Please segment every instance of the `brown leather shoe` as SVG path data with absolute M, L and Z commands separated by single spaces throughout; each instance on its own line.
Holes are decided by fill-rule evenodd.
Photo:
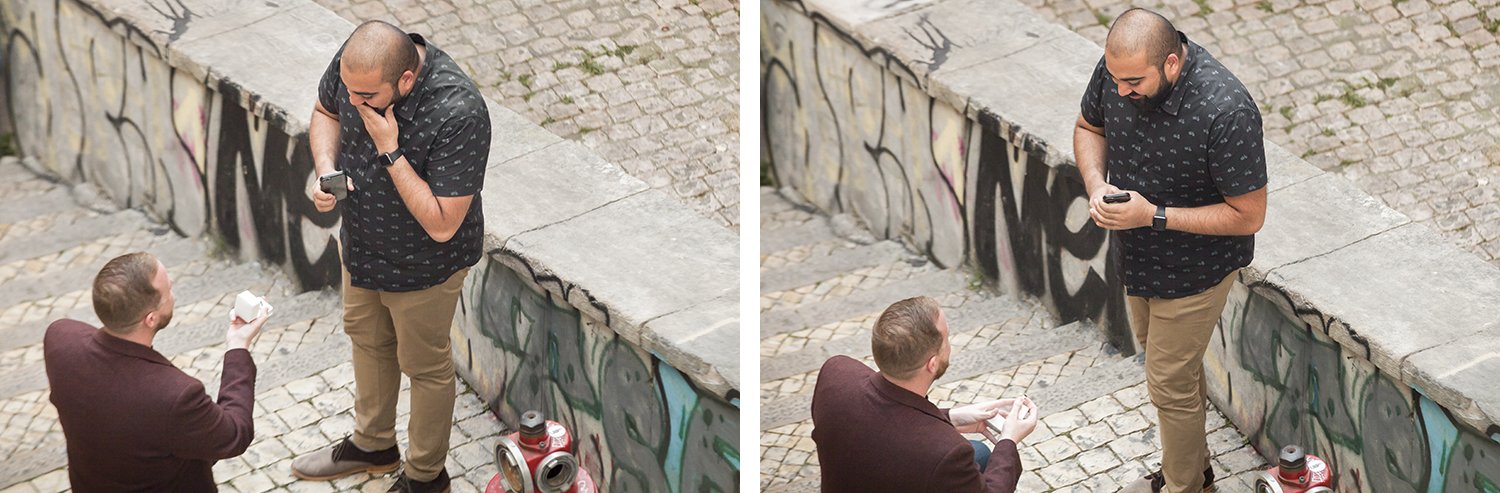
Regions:
M 400 452 L 396 445 L 381 451 L 366 452 L 354 445 L 347 437 L 338 443 L 295 459 L 291 466 L 292 472 L 295 477 L 306 480 L 332 480 L 363 472 L 379 474 L 395 470 L 400 464 Z

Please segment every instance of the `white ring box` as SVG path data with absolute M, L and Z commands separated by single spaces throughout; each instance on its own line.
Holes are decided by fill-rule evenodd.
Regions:
M 261 316 L 268 315 L 271 310 L 270 305 L 263 299 L 254 295 L 248 291 L 243 291 L 237 296 L 235 304 L 235 315 L 239 318 L 246 321 L 252 321 Z

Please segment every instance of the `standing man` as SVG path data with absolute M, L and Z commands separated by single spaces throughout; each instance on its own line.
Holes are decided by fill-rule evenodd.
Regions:
M 1162 469 L 1131 486 L 1137 491 L 1192 492 L 1209 489 L 1213 481 L 1205 435 L 1205 398 L 1202 358 L 1237 271 L 1252 261 L 1255 234 L 1263 224 L 1267 199 L 1267 178 L 1260 112 L 1246 89 L 1226 68 L 1157 13 L 1135 8 L 1118 16 L 1107 37 L 1105 52 L 1084 94 L 1073 140 L 1076 160 L 1090 197 L 1090 215 L 1099 227 L 1117 231 L 1132 327 L 1146 358 L 1146 377 L 1150 397 L 1158 412 L 1163 448 Z M 1126 193 L 1129 200 L 1121 202 L 1105 196 Z
M 268 317 L 264 312 L 251 322 L 232 317 L 226 335 L 226 349 L 217 403 L 206 394 L 203 383 L 180 370 L 152 347 L 155 335 L 171 323 L 175 301 L 166 268 L 152 254 L 137 252 L 111 259 L 98 273 L 92 285 L 92 305 L 103 326 L 99 329 L 80 321 L 65 319 L 50 324 L 44 338 L 44 364 L 50 387 L 50 400 L 56 408 L 66 441 L 70 484 L 76 492 L 216 492 L 211 468 L 216 461 L 241 455 L 255 438 L 252 417 L 256 368 L 248 350 Z
M 342 201 L 341 253 L 344 265 L 344 329 L 351 339 L 356 390 L 354 435 L 293 462 L 293 474 L 302 479 L 329 480 L 360 472 L 394 471 L 401 461 L 395 433 L 396 411 L 401 373 L 410 378 L 412 395 L 407 463 L 389 492 L 447 492 L 450 481 L 445 469 L 456 392 L 449 335 L 464 276 L 481 257 L 483 226 L 480 195 L 492 136 L 489 115 L 480 92 L 452 58 L 417 34 L 409 34 L 381 21 L 369 21 L 356 28 L 324 73 L 308 134 L 318 175 L 340 170 L 348 177 L 347 196 L 342 200 L 321 190 L 315 178 L 311 191 L 317 210 L 326 212 Z
M 836 356 L 827 361 L 819 372 L 812 402 L 813 433 L 821 470 L 823 492 L 827 493 L 936 491 L 962 493 L 1014 493 L 1022 470 L 1016 444 L 1034 430 L 1038 417 L 1035 406 L 1027 399 L 1006 399 L 941 410 L 925 397 L 933 384 L 944 374 L 952 357 L 947 325 L 938 303 L 927 296 L 898 301 L 881 314 L 872 333 L 872 350 L 879 373 L 848 356 Z M 986 421 L 1000 414 L 1007 417 L 998 439 L 986 429 Z M 995 443 L 993 451 L 983 442 L 966 440 L 961 433 L 982 433 Z

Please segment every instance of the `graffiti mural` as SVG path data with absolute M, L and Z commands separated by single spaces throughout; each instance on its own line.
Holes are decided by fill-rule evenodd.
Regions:
M 591 472 L 598 471 L 604 489 L 617 492 L 737 492 L 739 416 L 737 398 L 729 402 L 697 388 L 674 368 L 616 335 L 600 320 L 592 320 L 534 285 L 554 281 L 528 272 L 519 273 L 494 259 L 495 252 L 476 267 L 468 279 L 455 338 L 459 370 L 504 422 L 515 427 L 522 412 L 535 409 L 569 426 L 579 438 L 579 458 Z
M 305 133 L 290 135 L 277 125 L 245 110 L 245 96 L 232 83 L 196 80 L 166 63 L 162 49 L 129 23 L 72 0 L 6 2 L 0 14 L 6 33 L 5 57 L 6 97 L 20 150 L 65 180 L 94 182 L 121 206 L 146 209 L 186 237 L 211 233 L 223 239 L 226 247 L 245 258 L 270 262 L 286 267 L 306 291 L 337 284 L 340 270 L 335 240 L 338 214 L 316 212 L 304 190 L 314 171 Z M 182 35 L 194 15 L 178 2 L 163 2 L 156 11 L 174 23 L 173 37 Z
M 999 121 L 990 115 L 968 118 L 969 108 L 957 108 L 932 98 L 904 62 L 877 48 L 866 47 L 815 12 L 808 13 L 797 2 L 765 2 L 762 23 L 762 83 L 763 147 L 779 185 L 792 188 L 826 212 L 852 212 L 883 237 L 899 239 L 927 254 L 939 266 L 956 267 L 970 260 L 1007 291 L 1041 298 L 1062 322 L 1090 319 L 1102 326 L 1113 344 L 1130 354 L 1133 350 L 1116 263 L 1109 261 L 1108 234 L 1088 220 L 1086 193 L 1077 168 L 1048 166 L 1036 150 L 1028 151 L 1002 136 Z M 932 59 L 911 61 L 933 67 L 942 63 L 953 43 L 925 20 L 908 34 L 933 50 Z
M 980 109 L 954 107 L 931 97 L 909 66 L 932 68 L 943 63 L 954 43 L 921 15 L 906 33 L 932 51 L 929 57 L 900 61 L 878 46 L 867 46 L 795 0 L 762 1 L 762 147 L 775 181 L 828 213 L 854 213 L 882 236 L 902 240 L 944 266 L 971 265 L 1006 291 L 1038 298 L 1064 323 L 1083 318 L 1097 321 L 1113 344 L 1128 354 L 1134 350 L 1110 236 L 1088 220 L 1085 189 L 1075 165 L 1045 163 L 1043 149 L 1027 148 L 1010 135 L 997 116 Z M 1348 326 L 1309 307 L 1299 307 L 1273 286 L 1236 284 L 1205 364 L 1212 400 L 1268 459 L 1284 444 L 1300 444 L 1336 465 L 1340 492 L 1500 492 L 1500 429 L 1473 430 L 1426 396 L 1375 368 L 1356 334 L 1346 347 L 1329 336 L 1330 332 L 1349 334 Z
M 1328 332 L 1343 324 L 1310 308 L 1298 307 L 1286 293 L 1263 283 L 1235 286 L 1205 362 L 1211 398 L 1266 457 L 1285 444 L 1300 444 L 1315 454 L 1329 459 L 1335 468 L 1338 492 L 1397 492 L 1500 491 L 1500 442 L 1454 421 L 1448 412 L 1424 395 L 1381 372 L 1363 355 L 1345 348 L 1331 338 Z

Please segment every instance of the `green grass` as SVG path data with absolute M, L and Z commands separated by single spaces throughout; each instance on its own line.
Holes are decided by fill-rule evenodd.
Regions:
M 582 61 L 577 65 L 586 72 L 592 75 L 600 75 L 605 73 L 605 68 L 596 61 L 596 55 L 585 50 L 581 50 L 583 54 Z
M 1209 15 L 1214 12 L 1212 8 L 1207 4 L 1207 0 L 1194 0 L 1194 3 L 1198 6 L 1199 10 L 1198 15 L 1203 16 Z
M 1313 103 L 1314 105 L 1333 99 L 1333 97 L 1325 94 L 1320 94 L 1314 97 Z
M 573 66 L 573 64 L 561 61 L 554 62 L 552 69 L 553 73 L 555 73 Z
M 1353 164 L 1355 164 L 1359 161 L 1347 159 L 1341 159 L 1338 165 L 1341 168 L 1346 167 Z
M 1492 34 L 1494 34 L 1500 31 L 1500 19 L 1489 19 L 1487 12 L 1482 11 L 1478 14 L 1478 18 L 1481 22 L 1484 28 L 1485 29 Z
M 1400 79 L 1394 78 L 1386 77 L 1384 78 L 1379 78 L 1374 86 L 1383 91 L 1387 90 L 1395 85 Z
M 1460 33 L 1456 29 L 1453 25 L 1451 21 L 1445 21 L 1443 24 L 1451 34 L 1455 37 L 1461 37 Z
M 1102 13 L 1097 10 L 1092 10 L 1093 14 L 1098 23 L 1105 28 L 1109 28 L 1111 19 L 1110 17 Z
M 560 98 L 560 102 L 564 104 L 574 104 L 574 99 L 570 96 L 566 95 Z
M 1321 131 L 1321 134 L 1324 136 L 1331 137 L 1335 135 L 1335 132 L 1331 129 L 1326 128 Z
M 518 77 L 518 81 L 527 89 L 532 89 L 532 85 L 531 85 L 533 78 L 532 74 L 523 74 Z
M 528 102 L 529 102 L 531 98 L 535 95 L 536 91 L 532 90 L 523 95 L 523 101 Z
M 1265 12 L 1270 13 L 1274 13 L 1274 9 L 1272 3 L 1267 0 L 1262 0 L 1256 3 L 1257 8 Z
M 597 128 L 587 127 L 583 127 L 579 129 L 579 135 L 582 136 L 598 130 Z
M 1346 84 L 1343 92 L 1339 98 L 1344 104 L 1352 108 L 1360 108 L 1366 105 L 1367 101 L 1361 96 L 1357 94 L 1357 88 Z
M 549 116 L 543 120 L 543 121 L 538 125 L 546 127 L 545 126 L 556 122 L 556 121 L 553 117 Z
M 1286 119 L 1290 121 L 1293 117 L 1294 113 L 1294 108 L 1290 106 L 1286 106 L 1280 108 L 1278 112 Z

